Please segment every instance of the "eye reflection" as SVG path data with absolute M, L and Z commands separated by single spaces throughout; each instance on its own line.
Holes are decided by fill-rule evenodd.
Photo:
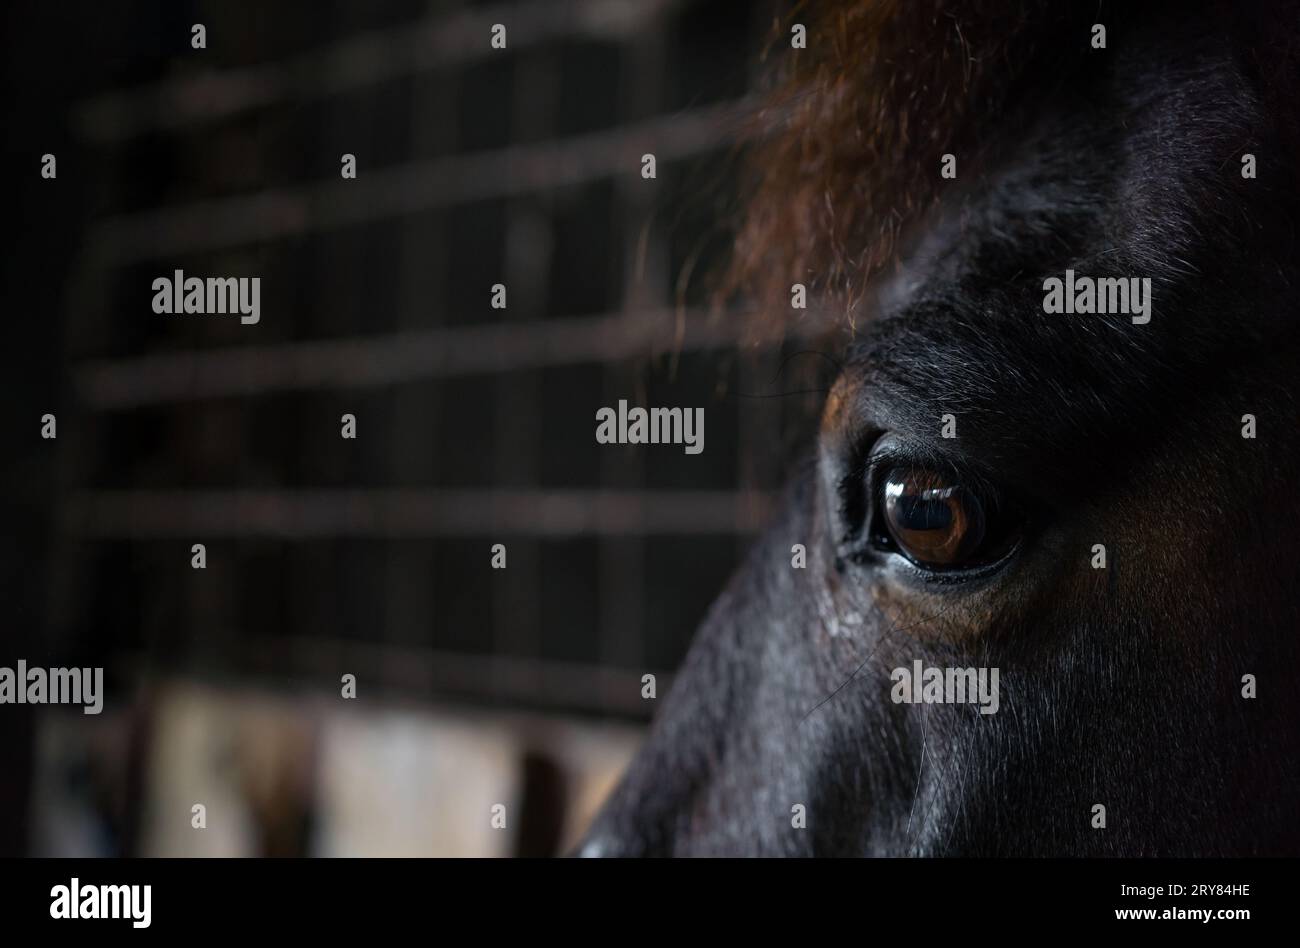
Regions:
M 893 468 L 885 479 L 882 490 L 884 521 L 892 540 L 907 557 L 920 565 L 940 568 L 964 565 L 978 554 L 986 539 L 986 522 L 984 505 L 976 494 L 950 476 L 931 470 L 916 468 Z

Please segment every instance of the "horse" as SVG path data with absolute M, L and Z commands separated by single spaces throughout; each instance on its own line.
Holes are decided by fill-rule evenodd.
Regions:
M 745 198 L 720 292 L 740 293 L 783 322 L 797 283 L 836 317 L 839 370 L 820 410 L 813 446 L 796 462 L 774 517 L 708 612 L 642 746 L 576 849 L 581 856 L 1251 856 L 1300 854 L 1300 502 L 1298 330 L 1300 18 L 1291 2 L 1109 4 L 842 0 L 802 11 L 806 44 L 792 44 L 784 22 L 744 166 Z M 1149 286 L 1146 318 L 1114 291 L 1099 305 L 1101 281 Z M 975 671 L 998 700 L 974 700 Z M 1058 305 L 1068 270 L 1076 306 Z M 1074 274 L 1098 281 L 1089 304 Z

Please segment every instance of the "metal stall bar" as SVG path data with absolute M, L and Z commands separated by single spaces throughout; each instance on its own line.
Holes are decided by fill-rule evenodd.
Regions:
M 684 4 L 684 0 L 531 0 L 453 11 L 432 11 L 421 20 L 394 28 L 371 30 L 285 61 L 163 80 L 133 89 L 108 92 L 85 101 L 73 115 L 73 128 L 91 143 L 110 147 L 152 131 L 175 132 L 191 126 L 234 118 L 244 112 L 325 97 L 421 71 L 464 66 L 496 52 L 485 42 L 494 23 L 509 24 L 509 50 L 516 51 L 572 39 L 614 40 L 638 36 L 645 24 Z
M 617 175 L 637 166 L 642 153 L 654 150 L 661 164 L 685 158 L 741 140 L 744 102 L 706 107 L 599 132 L 473 154 L 418 161 L 372 171 L 354 181 L 323 183 L 306 187 L 270 189 L 253 194 L 111 216 L 92 226 L 88 243 L 95 265 L 114 266 L 145 259 L 206 251 L 300 235 L 314 231 L 388 219 L 435 208 L 524 195 Z

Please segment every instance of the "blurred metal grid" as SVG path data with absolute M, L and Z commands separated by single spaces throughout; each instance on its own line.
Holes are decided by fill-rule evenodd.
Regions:
M 301 674 L 328 656 L 370 666 L 390 686 L 401 687 L 405 668 L 439 666 L 427 686 L 451 693 L 636 716 L 651 708 L 625 693 L 645 670 L 665 673 L 649 654 L 679 656 L 689 628 L 668 648 L 648 649 L 647 587 L 672 598 L 646 549 L 647 537 L 729 536 L 742 546 L 772 506 L 770 444 L 781 439 L 774 414 L 742 416 L 734 490 L 648 488 L 646 464 L 637 452 L 603 452 L 594 489 L 546 487 L 539 463 L 543 367 L 601 365 L 591 408 L 643 392 L 640 367 L 657 354 L 698 352 L 735 350 L 745 384 L 757 385 L 773 366 L 772 353 L 744 349 L 743 318 L 713 319 L 673 298 L 672 254 L 657 216 L 662 187 L 637 175 L 641 153 L 655 152 L 661 171 L 738 143 L 743 98 L 662 113 L 674 17 L 704 3 L 576 0 L 562 4 L 533 2 L 465 10 L 438 5 L 409 26 L 369 30 L 283 62 L 182 77 L 96 96 L 76 114 L 76 126 L 93 146 L 110 155 L 138 136 L 192 131 L 220 136 L 223 122 L 409 76 L 412 139 L 440 128 L 447 156 L 366 169 L 357 181 L 318 183 L 113 211 L 92 226 L 73 293 L 73 329 L 113 319 L 108 291 L 131 264 L 292 241 L 360 225 L 396 228 L 400 285 L 390 289 L 398 323 L 392 331 L 233 346 L 197 345 L 118 357 L 82 359 L 72 375 L 81 411 L 71 448 L 61 441 L 64 538 L 50 598 L 65 627 L 84 627 L 90 618 L 73 601 L 97 580 L 85 543 L 195 538 L 248 538 L 304 543 L 321 538 L 463 537 L 481 539 L 483 567 L 493 538 L 511 536 L 509 582 L 481 606 L 487 655 L 415 648 L 384 621 L 368 642 L 301 636 L 303 609 L 286 636 L 256 645 L 258 655 L 279 654 L 281 672 Z M 267 398 L 280 393 L 375 389 L 393 394 L 388 467 L 435 481 L 437 461 L 413 450 L 442 409 L 425 403 L 410 382 L 467 378 L 493 403 L 493 483 L 473 489 L 379 487 L 104 490 L 85 480 L 103 451 L 105 420 L 145 409 L 181 414 L 214 399 Z M 614 179 L 616 244 L 609 265 L 621 274 L 621 291 L 602 316 L 566 316 L 548 281 L 554 239 L 552 194 Z M 455 239 L 444 222 L 430 224 L 423 212 L 506 200 L 503 276 L 511 302 L 499 323 L 443 326 L 425 301 L 439 296 L 451 275 L 427 263 Z M 493 22 L 508 23 L 515 67 L 510 121 L 513 144 L 487 152 L 459 153 L 447 120 L 455 96 L 475 93 L 421 73 L 485 60 L 483 38 Z M 542 656 L 542 540 L 564 541 L 596 537 L 597 639 L 578 662 Z M 556 134 L 558 65 L 575 39 L 617 44 L 622 65 L 619 120 L 593 132 Z M 389 556 L 378 585 L 361 584 L 361 595 L 384 600 L 371 608 L 409 628 L 439 627 L 446 609 L 422 571 L 430 561 Z M 223 619 L 198 620 L 217 600 L 186 575 L 188 637 L 227 636 L 214 646 L 237 665 L 250 644 Z M 748 50 L 765 24 L 761 8 L 735 37 Z M 221 565 L 222 595 L 238 596 L 246 575 Z M 291 562 L 300 601 L 315 588 Z M 350 269 L 335 276 L 337 289 L 362 278 Z

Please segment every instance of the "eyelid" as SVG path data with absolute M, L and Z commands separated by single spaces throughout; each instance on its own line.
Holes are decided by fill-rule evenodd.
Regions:
M 988 576 L 1000 571 L 1023 547 L 1029 523 L 1028 508 L 977 466 L 942 454 L 929 446 L 893 432 L 885 432 L 867 445 L 847 477 L 845 487 L 846 511 L 856 508 L 838 550 L 842 557 L 856 563 L 885 563 L 884 557 L 898 556 L 927 581 L 956 583 Z M 1005 529 L 990 535 L 990 542 L 1007 545 L 990 560 L 975 560 L 971 565 L 940 568 L 916 562 L 901 550 L 879 546 L 881 527 L 886 540 L 893 546 L 898 546 L 881 520 L 887 490 L 892 487 L 900 497 L 904 485 L 884 483 L 891 472 L 900 468 L 920 469 L 935 472 L 952 483 L 949 487 L 937 489 L 934 499 L 942 499 L 959 490 L 976 493 L 989 524 L 1001 521 Z
M 863 477 L 871 494 L 867 506 L 873 505 L 882 477 L 895 467 L 909 467 L 934 471 L 984 498 L 1004 501 L 1010 494 L 1000 483 L 974 463 L 965 458 L 955 459 L 924 444 L 910 440 L 891 432 L 880 436 L 868 450 L 863 469 Z

